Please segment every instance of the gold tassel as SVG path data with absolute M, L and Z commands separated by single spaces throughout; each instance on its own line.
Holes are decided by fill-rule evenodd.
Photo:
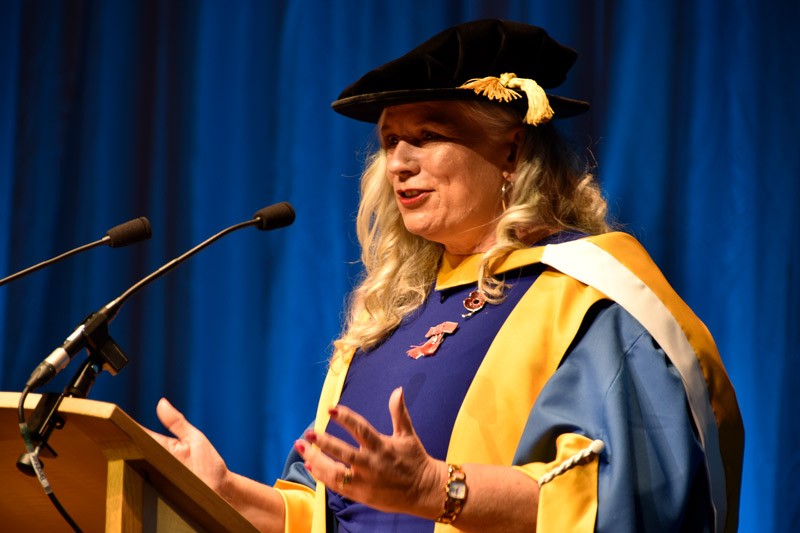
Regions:
M 471 89 L 477 94 L 485 96 L 491 100 L 498 100 L 504 102 L 508 102 L 514 99 L 520 98 L 520 94 L 512 89 L 516 88 L 520 89 L 526 94 L 528 102 L 528 109 L 523 121 L 534 126 L 548 122 L 553 117 L 554 113 L 545 92 L 533 79 L 519 78 L 513 73 L 503 73 L 499 78 L 491 76 L 482 78 L 475 78 L 467 81 L 458 88 Z
M 486 96 L 491 100 L 499 100 L 503 102 L 509 102 L 510 100 L 520 98 L 519 93 L 507 87 L 508 83 L 515 75 L 512 73 L 505 73 L 499 78 L 491 76 L 482 78 L 475 78 L 467 81 L 458 88 L 471 89 L 477 94 Z

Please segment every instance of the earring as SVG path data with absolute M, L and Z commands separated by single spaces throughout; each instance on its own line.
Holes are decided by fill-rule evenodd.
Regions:
M 501 202 L 503 211 L 507 210 L 506 196 L 510 191 L 513 186 L 513 183 L 505 179 L 501 189 Z

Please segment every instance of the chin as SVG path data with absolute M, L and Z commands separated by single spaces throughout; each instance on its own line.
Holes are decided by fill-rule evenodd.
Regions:
M 422 229 L 411 226 L 406 225 L 406 229 L 410 234 L 428 241 L 441 244 L 441 241 L 437 239 L 429 232 Z
M 407 231 L 412 234 L 426 239 L 431 241 L 430 237 L 434 232 L 425 217 L 416 216 L 413 214 L 408 215 L 404 215 L 403 218 L 404 225 Z

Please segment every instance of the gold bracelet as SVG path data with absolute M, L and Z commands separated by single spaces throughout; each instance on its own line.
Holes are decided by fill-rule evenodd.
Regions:
M 436 521 L 445 524 L 450 524 L 454 522 L 462 509 L 466 500 L 468 490 L 466 482 L 466 475 L 459 465 L 448 464 L 448 479 L 444 489 L 445 494 L 444 509 Z

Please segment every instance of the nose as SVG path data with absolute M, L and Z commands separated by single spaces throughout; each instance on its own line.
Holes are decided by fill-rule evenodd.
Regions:
M 394 148 L 387 153 L 387 172 L 392 176 L 396 176 L 403 180 L 418 173 L 420 169 L 415 147 L 411 144 L 401 139 Z

